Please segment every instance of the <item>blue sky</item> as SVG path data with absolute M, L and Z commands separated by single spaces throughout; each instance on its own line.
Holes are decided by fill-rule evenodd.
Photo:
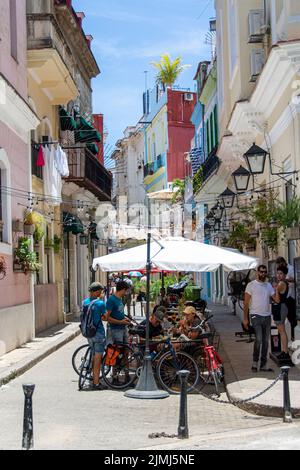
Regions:
M 174 58 L 180 54 L 184 63 L 192 66 L 185 70 L 179 80 L 178 85 L 194 90 L 193 78 L 199 61 L 210 58 L 210 47 L 205 42 L 205 36 L 209 29 L 209 18 L 214 17 L 213 0 L 153 0 L 149 1 L 135 0 L 73 0 L 73 6 L 76 11 L 84 11 L 86 15 L 83 25 L 86 34 L 91 34 L 94 38 L 92 45 L 93 52 L 101 69 L 101 75 L 93 80 L 93 100 L 94 112 L 104 114 L 105 124 L 109 133 L 108 142 L 109 146 L 114 146 L 117 140 L 123 136 L 123 132 L 128 125 L 135 125 L 142 115 L 142 95 L 145 88 L 145 76 L 144 71 L 148 71 L 148 85 L 151 89 L 155 83 L 155 71 L 150 64 L 151 61 L 159 61 L 160 55 L 167 52 Z

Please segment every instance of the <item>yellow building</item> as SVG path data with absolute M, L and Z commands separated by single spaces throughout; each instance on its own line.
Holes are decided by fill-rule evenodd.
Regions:
M 80 245 L 79 236 L 89 224 L 100 200 L 109 197 L 110 176 L 87 147 L 85 136 L 89 131 L 98 142 L 101 138 L 88 120 L 92 115 L 92 98 L 91 79 L 101 73 L 90 48 L 91 37 L 85 36 L 82 27 L 83 13 L 76 14 L 69 2 L 46 2 L 38 0 L 27 0 L 28 49 L 28 90 L 30 104 L 42 122 L 37 130 L 32 133 L 32 182 L 33 204 L 31 208 L 43 217 L 43 226 L 44 234 L 35 246 L 42 267 L 34 278 L 36 333 L 65 320 L 65 315 L 78 312 L 81 299 L 85 295 L 92 276 L 89 270 L 91 258 L 96 252 L 94 242 L 87 246 Z M 48 158 L 47 151 L 57 150 L 58 144 L 65 149 L 70 175 L 63 180 L 56 199 L 51 192 L 52 182 L 45 175 L 45 167 L 37 166 L 38 155 L 43 141 L 44 159 Z M 76 110 L 80 127 L 75 131 L 77 124 L 73 119 Z M 69 125 L 63 125 L 64 119 L 69 119 Z M 102 177 L 107 179 L 107 189 Z

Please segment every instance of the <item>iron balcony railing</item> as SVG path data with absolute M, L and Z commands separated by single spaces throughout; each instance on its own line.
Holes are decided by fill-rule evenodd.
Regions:
M 83 187 L 91 191 L 96 196 L 102 200 L 109 201 L 111 200 L 112 186 L 112 176 L 89 150 L 83 147 L 84 148 L 66 149 L 70 173 L 68 178 L 64 178 L 66 182 L 75 182 L 78 186 Z
M 159 169 L 165 166 L 165 156 L 163 155 L 158 155 L 155 161 L 148 163 L 145 165 L 144 166 L 144 177 L 155 174 Z
M 217 148 L 215 148 L 209 155 L 207 159 L 204 162 L 202 166 L 203 182 L 204 182 L 216 171 L 217 171 L 220 166 L 221 163 L 219 158 L 216 154 Z

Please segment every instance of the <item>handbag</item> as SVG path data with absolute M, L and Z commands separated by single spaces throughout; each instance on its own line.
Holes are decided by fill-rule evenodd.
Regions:
M 271 310 L 274 322 L 275 321 L 281 321 L 281 303 L 272 303 Z

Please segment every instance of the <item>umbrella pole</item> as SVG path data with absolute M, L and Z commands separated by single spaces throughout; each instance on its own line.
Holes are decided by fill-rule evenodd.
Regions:
M 158 389 L 153 373 L 151 356 L 150 351 L 150 343 L 149 332 L 150 326 L 149 322 L 150 318 L 150 289 L 151 267 L 152 266 L 151 259 L 151 234 L 148 232 L 147 243 L 147 290 L 146 313 L 146 339 L 144 361 L 142 371 L 135 389 L 126 392 L 125 396 L 130 398 L 149 399 L 159 399 L 168 397 L 169 395 L 166 391 Z

